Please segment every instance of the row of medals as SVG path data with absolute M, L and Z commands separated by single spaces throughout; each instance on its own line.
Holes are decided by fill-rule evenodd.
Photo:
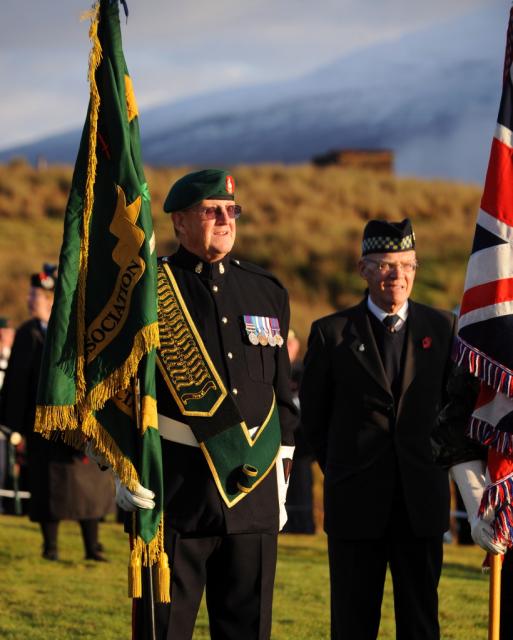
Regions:
M 259 345 L 266 346 L 268 345 L 272 347 L 277 346 L 282 347 L 284 343 L 283 337 L 278 333 L 274 334 L 270 333 L 268 334 L 261 330 L 258 334 L 256 332 L 252 331 L 248 333 L 249 342 L 254 345 Z

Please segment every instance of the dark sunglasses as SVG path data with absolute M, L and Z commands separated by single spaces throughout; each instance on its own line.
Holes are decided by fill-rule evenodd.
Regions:
M 230 219 L 238 219 L 240 216 L 242 211 L 242 207 L 238 205 L 227 205 L 223 207 L 218 205 L 214 206 L 197 208 L 197 212 L 201 220 L 213 220 L 218 217 L 222 217 L 225 211 Z

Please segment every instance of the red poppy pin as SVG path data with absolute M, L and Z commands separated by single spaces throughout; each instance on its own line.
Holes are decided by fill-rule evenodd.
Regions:
M 427 349 L 431 348 L 432 344 L 432 338 L 429 336 L 427 336 L 422 339 L 422 345 L 423 349 Z

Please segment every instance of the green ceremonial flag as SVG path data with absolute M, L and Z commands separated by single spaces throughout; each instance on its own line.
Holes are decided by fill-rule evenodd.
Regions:
M 77 158 L 66 212 L 55 299 L 46 339 L 38 395 L 35 430 L 49 439 L 58 431 L 66 442 L 83 449 L 87 442 L 109 463 L 124 484 L 133 490 L 138 482 L 156 493 L 156 509 L 139 511 L 133 523 L 131 565 L 137 569 L 142 564 L 168 565 L 163 549 L 162 514 L 162 467 L 155 392 L 155 352 L 158 340 L 155 238 L 153 233 L 149 191 L 145 180 L 141 156 L 137 106 L 122 49 L 119 15 L 119 0 L 99 0 L 91 12 L 90 36 L 92 44 L 89 63 L 90 101 Z M 133 595 L 140 595 L 136 575 Z

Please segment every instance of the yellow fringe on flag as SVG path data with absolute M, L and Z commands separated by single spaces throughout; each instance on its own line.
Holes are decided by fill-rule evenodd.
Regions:
M 159 555 L 155 572 L 156 592 L 156 601 L 160 603 L 169 603 L 171 600 L 170 596 L 171 576 L 171 571 L 169 565 L 168 555 L 164 550 L 164 535 L 163 516 L 159 525 L 158 535 L 159 545 Z
M 94 187 L 96 175 L 97 159 L 96 153 L 97 131 L 100 103 L 100 97 L 96 81 L 95 75 L 102 58 L 102 49 L 98 34 L 100 3 L 96 1 L 91 19 L 89 34 L 92 45 L 89 58 L 89 68 L 88 75 L 90 87 L 89 143 L 87 176 L 85 191 L 79 266 L 77 318 L 77 402 L 81 403 L 86 393 L 84 348 L 85 340 L 85 294 L 87 274 L 89 247 L 89 230 L 94 200 Z
M 44 437 L 49 439 L 52 435 L 54 429 L 57 428 L 64 430 L 74 430 L 78 428 L 76 405 L 36 405 L 35 425 L 34 430 L 39 433 Z
M 122 453 L 115 441 L 92 414 L 86 416 L 79 429 L 76 414 L 74 407 L 62 406 L 38 406 L 35 413 L 39 422 L 37 430 L 45 439 L 51 439 L 55 437 L 55 429 L 61 430 L 61 439 L 67 444 L 79 450 L 84 450 L 87 443 L 91 440 L 96 451 L 116 473 L 120 479 L 131 491 L 135 491 L 139 483 L 139 479 L 136 469 L 126 456 Z
M 156 578 L 156 601 L 160 603 L 167 603 L 171 602 L 170 593 L 171 571 L 169 565 L 167 553 L 162 552 L 157 563 Z
M 135 546 L 130 555 L 130 560 L 128 568 L 128 596 L 131 598 L 142 598 L 142 570 L 141 557 L 137 552 Z
M 80 21 L 90 20 L 94 18 L 95 14 L 95 8 L 88 10 L 82 12 L 80 16 Z
M 94 448 L 99 455 L 103 457 L 108 464 L 115 472 L 123 484 L 127 486 L 129 490 L 136 491 L 138 483 L 140 483 L 138 474 L 134 466 L 127 457 L 123 455 L 116 442 L 110 435 L 101 425 L 91 413 L 82 425 L 81 432 L 75 432 L 77 439 L 68 443 L 83 450 L 88 440 L 91 440 Z M 64 436 L 65 440 L 74 434 L 67 432 Z
M 96 410 L 102 408 L 106 402 L 120 391 L 130 386 L 132 377 L 137 373 L 138 366 L 142 357 L 152 349 L 159 347 L 159 342 L 158 323 L 156 322 L 142 328 L 136 335 L 131 353 L 122 365 L 91 390 L 87 396 L 84 406 L 84 411 Z
M 171 601 L 170 596 L 171 574 L 168 557 L 164 549 L 164 542 L 163 515 L 159 524 L 158 533 L 150 543 L 146 544 L 143 539 L 138 536 L 132 538 L 132 543 L 129 566 L 129 597 L 141 597 L 141 595 L 130 595 L 137 592 L 137 575 L 141 576 L 142 566 L 153 568 L 153 577 L 155 588 L 155 601 L 161 603 L 168 603 Z M 133 531 L 135 531 L 135 513 L 133 519 Z

